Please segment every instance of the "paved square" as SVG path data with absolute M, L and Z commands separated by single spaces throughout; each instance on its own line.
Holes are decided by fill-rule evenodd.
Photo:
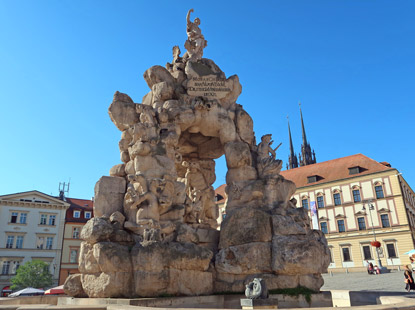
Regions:
M 333 273 L 333 275 L 327 274 L 323 274 L 324 282 L 325 282 L 321 290 L 339 290 L 343 289 L 346 290 L 379 291 L 386 291 L 405 292 L 405 287 L 403 271 L 393 271 L 378 275 L 370 275 L 365 272 L 363 273 Z

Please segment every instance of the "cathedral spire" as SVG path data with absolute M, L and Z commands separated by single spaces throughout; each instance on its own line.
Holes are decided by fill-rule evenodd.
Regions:
M 302 112 L 301 108 L 301 104 L 299 101 L 300 113 L 301 119 L 302 131 L 302 135 L 303 145 L 307 145 L 308 144 L 307 142 L 305 129 L 304 124 Z
M 310 145 L 307 141 L 305 129 L 302 112 L 301 107 L 301 103 L 299 103 L 300 108 L 300 112 L 302 129 L 302 142 L 300 160 L 300 166 L 304 166 L 316 163 L 316 159 L 315 155 L 314 150 L 312 152 Z
M 287 115 L 288 127 L 289 134 L 290 150 L 290 154 L 288 160 L 289 164 L 287 165 L 287 169 L 291 169 L 299 167 L 298 166 L 298 160 L 296 155 L 294 151 L 291 134 L 289 121 L 289 117 Z

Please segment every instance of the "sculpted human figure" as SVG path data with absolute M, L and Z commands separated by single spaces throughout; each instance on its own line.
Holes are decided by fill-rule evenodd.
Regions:
M 155 117 L 155 113 L 152 107 L 143 105 L 144 104 L 138 104 L 137 103 L 136 108 L 137 113 L 140 113 L 140 117 L 139 115 L 140 121 L 141 123 L 146 124 L 150 126 L 154 126 L 156 123 Z
M 189 39 L 185 43 L 185 47 L 187 51 L 184 57 L 194 61 L 201 59 L 203 55 L 203 49 L 207 46 L 207 42 L 204 38 L 199 27 L 200 23 L 200 19 L 196 17 L 192 23 L 190 19 L 190 14 L 195 11 L 191 8 L 187 14 L 186 21 L 187 19 L 187 26 L 186 31 Z
M 214 201 L 214 192 L 213 190 L 206 180 L 201 170 L 199 163 L 195 162 L 187 162 L 183 162 L 183 166 L 187 167 L 187 171 L 185 175 L 186 192 L 191 202 L 190 207 L 187 211 L 187 217 L 191 223 L 192 222 L 206 223 L 210 226 L 216 228 L 217 224 L 216 222 L 217 214 L 217 210 Z
M 282 165 L 282 160 L 275 159 L 276 155 L 276 150 L 280 147 L 282 143 L 280 143 L 274 150 L 271 146 L 273 142 L 271 139 L 272 134 L 267 134 L 261 137 L 261 141 L 257 148 L 257 152 L 258 156 L 257 161 L 257 167 L 258 173 L 260 177 L 270 177 L 279 173 L 281 169 Z
M 158 198 L 157 197 L 157 190 L 159 186 L 159 180 L 153 179 L 150 183 L 149 190 L 145 193 L 140 195 L 136 201 L 137 202 L 130 207 L 133 208 L 138 208 L 136 219 L 136 223 L 139 225 L 147 225 L 153 228 L 157 226 L 160 218 Z M 147 205 L 141 204 L 146 201 Z
M 159 210 L 160 214 L 163 214 L 169 211 L 171 205 L 172 205 L 174 197 L 175 187 L 173 181 L 173 177 L 167 174 L 163 176 L 163 178 L 160 183 L 160 192 L 158 200 L 159 200 Z
M 269 154 L 270 152 L 271 154 L 272 159 L 275 159 L 276 155 L 276 150 L 280 147 L 282 143 L 279 144 L 275 149 L 271 148 L 271 146 L 273 142 L 273 140 L 271 140 L 272 135 L 271 134 L 267 134 L 263 136 L 262 135 L 260 144 L 258 146 L 258 156 L 260 160 L 265 159 L 270 157 Z
M 160 220 L 159 204 L 157 194 L 160 182 L 158 179 L 153 179 L 150 183 L 148 190 L 143 193 L 139 193 L 132 182 L 128 186 L 124 201 L 124 209 L 128 215 L 128 221 L 124 222 L 124 227 L 142 236 L 146 228 L 147 229 L 160 229 L 159 218 Z M 129 179 L 136 183 L 146 183 L 145 177 L 139 176 L 129 176 Z M 140 184 L 138 188 L 147 189 L 146 184 Z M 130 218 L 135 211 L 135 218 Z

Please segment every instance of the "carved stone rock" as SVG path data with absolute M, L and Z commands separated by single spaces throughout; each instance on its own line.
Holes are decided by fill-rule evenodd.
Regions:
M 83 288 L 86 294 L 91 298 L 120 298 L 125 297 L 127 298 L 132 296 L 132 273 L 128 272 L 108 272 L 110 273 L 100 272 L 102 273 L 90 274 L 82 274 L 81 279 Z
M 98 217 L 104 215 L 109 217 L 113 213 L 117 211 L 122 212 L 123 208 L 123 203 L 125 191 L 126 183 L 126 179 L 119 177 L 112 177 L 102 176 L 95 186 L 94 209 L 94 215 Z
M 329 261 L 327 242 L 321 233 L 311 230 L 309 218 L 304 210 L 296 207 L 292 196 L 296 189 L 294 183 L 283 178 L 279 173 L 282 166 L 270 134 L 263 135 L 260 144 L 256 143 L 252 118 L 236 101 L 242 90 L 238 75 L 227 76 L 213 61 L 202 56 L 207 43 L 200 29 L 200 19 L 190 20 L 191 9 L 186 17 L 187 27 L 186 53 L 182 56 L 178 46 L 173 47 L 173 60 L 164 67 L 154 66 L 145 71 L 144 78 L 150 89 L 140 103 L 135 103 L 128 95 L 116 92 L 108 111 L 111 119 L 122 135 L 118 144 L 121 163 L 110 168 L 110 177 L 103 176 L 95 186 L 94 217 L 83 227 L 79 263 L 80 276 L 69 278 L 66 286 L 71 294 L 81 294 L 83 290 L 90 297 L 152 297 L 166 294 L 179 295 L 197 295 L 225 291 L 242 292 L 247 284 L 256 277 L 262 278 L 271 289 L 304 286 L 317 290 L 322 286 L 321 273 L 326 271 Z M 226 176 L 226 217 L 218 230 L 218 210 L 212 185 L 215 181 L 215 160 L 224 154 L 228 169 Z
M 236 245 L 247 244 L 255 242 L 270 242 L 272 238 L 271 216 L 266 212 L 261 210 L 243 207 L 232 211 L 231 216 L 227 216 L 222 223 L 221 230 L 221 237 L 219 245 L 219 249 L 221 249 Z
M 237 274 L 246 274 L 267 273 L 271 272 L 271 246 L 269 242 L 255 242 L 246 244 L 228 247 L 219 251 L 215 258 L 215 267 L 218 272 Z
M 327 245 L 324 242 L 313 236 L 313 233 L 305 235 L 274 236 L 272 242 L 272 270 L 278 274 L 298 274 L 298 270 L 301 270 L 303 274 L 318 274 L 326 272 L 329 260 L 326 250 L 328 251 Z
M 111 119 L 120 131 L 127 129 L 138 121 L 138 115 L 136 112 L 136 108 L 134 103 L 128 95 L 116 92 L 112 103 L 109 108 L 109 114 Z
M 82 228 L 80 238 L 92 244 L 102 241 L 108 241 L 110 236 L 113 232 L 113 228 L 109 222 L 108 219 L 104 218 L 94 217 L 87 222 Z
M 84 291 L 82 287 L 81 278 L 81 274 L 71 274 L 73 275 L 69 275 L 65 282 L 63 289 L 64 289 L 65 294 L 78 298 L 87 297 L 87 295 Z

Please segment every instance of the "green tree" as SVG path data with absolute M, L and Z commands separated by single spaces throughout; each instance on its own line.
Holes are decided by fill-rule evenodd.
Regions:
M 32 260 L 19 267 L 17 271 L 15 276 L 11 279 L 12 286 L 11 287 L 12 290 L 18 289 L 22 289 L 28 287 L 39 288 L 43 288 L 50 287 L 53 281 L 52 276 L 49 271 L 49 265 L 43 261 L 37 260 Z

